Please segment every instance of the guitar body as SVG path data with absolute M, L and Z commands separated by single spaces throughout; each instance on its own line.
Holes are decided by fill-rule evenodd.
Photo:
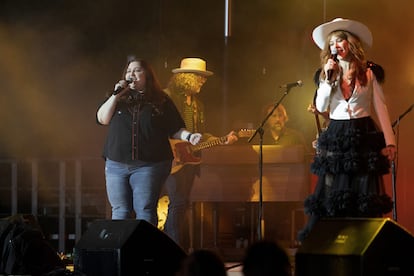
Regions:
M 177 164 L 182 163 L 193 164 L 197 164 L 201 163 L 201 157 L 195 156 L 192 148 L 192 144 L 189 142 L 187 142 L 179 140 L 171 140 L 170 143 L 173 144 L 174 157 L 175 161 Z
M 223 145 L 226 141 L 226 136 L 208 141 L 202 142 L 196 145 L 193 145 L 189 142 L 174 139 L 170 139 L 170 143 L 173 151 L 174 158 L 171 171 L 171 174 L 173 174 L 180 170 L 183 166 L 189 164 L 195 165 L 201 163 L 201 157 L 194 155 L 197 151 L 219 145 Z M 238 137 L 248 137 L 254 133 L 254 130 L 250 130 L 244 129 L 246 130 L 241 130 L 237 133 Z

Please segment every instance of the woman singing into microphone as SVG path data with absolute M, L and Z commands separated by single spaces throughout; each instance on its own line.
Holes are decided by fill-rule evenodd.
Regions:
M 394 160 L 396 154 L 395 139 L 391 125 L 383 91 L 380 82 L 383 77 L 379 66 L 366 61 L 364 47 L 370 47 L 372 43 L 372 36 L 370 30 L 360 22 L 339 18 L 329 22 L 325 23 L 315 28 L 312 35 L 315 43 L 321 50 L 321 69 L 318 79 L 319 85 L 316 93 L 315 104 L 316 110 L 321 113 L 329 112 L 329 124 L 326 130 L 322 132 L 317 141 L 318 153 L 315 157 L 311 166 L 311 170 L 318 178 L 314 193 L 305 200 L 305 211 L 309 216 L 308 224 L 299 234 L 299 241 L 304 240 L 317 220 L 326 217 L 380 217 L 392 210 L 392 200 L 385 192 L 382 176 L 389 172 L 390 161 Z M 372 117 L 372 110 L 378 119 L 378 126 Z
M 191 133 L 185 129 L 185 123 L 170 97 L 162 90 L 150 65 L 144 60 L 131 58 L 127 63 L 122 80 L 116 84 L 114 93 L 107 98 L 97 111 L 97 120 L 99 124 L 109 126 L 107 137 L 104 147 L 103 154 L 105 161 L 105 171 L 107 195 L 112 208 L 112 219 L 129 219 L 134 214 L 136 219 L 146 220 L 156 226 L 158 222 L 157 213 L 157 206 L 162 187 L 171 170 L 173 155 L 169 140 L 171 138 L 184 140 L 196 145 L 201 137 L 200 133 Z

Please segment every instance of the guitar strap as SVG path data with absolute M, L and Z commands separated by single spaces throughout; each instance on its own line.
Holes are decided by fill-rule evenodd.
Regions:
M 199 113 L 197 101 L 194 97 L 192 100 L 193 122 L 193 132 L 199 132 Z

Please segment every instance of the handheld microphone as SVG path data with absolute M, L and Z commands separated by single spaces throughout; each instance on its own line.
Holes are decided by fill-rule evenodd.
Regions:
M 330 58 L 334 60 L 336 62 L 338 61 L 337 56 L 338 55 L 337 50 L 336 48 L 332 48 L 331 51 L 331 56 Z M 329 82 L 332 78 L 334 71 L 333 69 L 329 69 L 327 73 L 327 80 L 329 80 Z
M 298 81 L 292 83 L 288 83 L 280 86 L 280 88 L 284 88 L 289 89 L 295 87 L 301 87 L 303 84 L 302 80 L 298 80 Z
M 126 87 L 124 87 L 118 83 L 116 86 L 115 90 L 113 91 L 113 95 L 116 95 L 124 89 Z M 133 78 L 129 78 L 125 80 L 127 85 L 133 82 L 134 80 Z

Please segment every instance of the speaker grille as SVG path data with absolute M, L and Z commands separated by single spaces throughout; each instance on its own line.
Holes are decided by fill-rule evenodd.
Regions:
M 106 276 L 153 275 L 169 275 L 173 276 L 178 269 L 181 262 L 186 255 L 184 251 L 173 241 L 166 235 L 157 228 L 144 220 L 99 220 L 92 223 L 79 242 L 75 245 L 74 260 L 75 270 L 83 273 L 89 276 Z
M 310 276 L 316 275 L 320 276 L 335 275 L 348 276 L 409 275 L 414 275 L 414 254 L 412 250 L 414 243 L 414 238 L 410 233 L 393 221 L 387 218 L 370 219 L 354 218 L 348 219 L 327 219 L 319 221 L 315 226 L 309 236 L 297 250 L 295 262 L 295 270 L 296 276 Z

